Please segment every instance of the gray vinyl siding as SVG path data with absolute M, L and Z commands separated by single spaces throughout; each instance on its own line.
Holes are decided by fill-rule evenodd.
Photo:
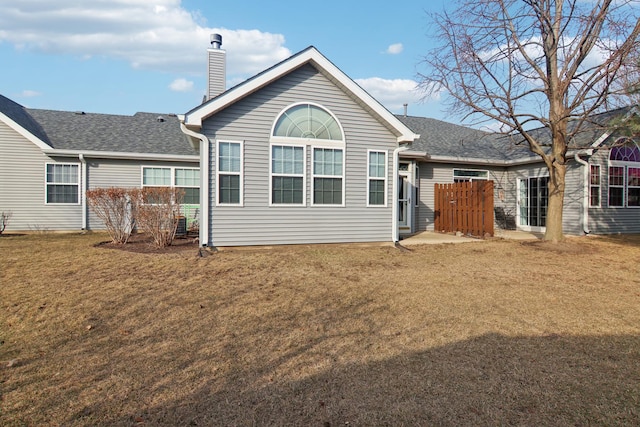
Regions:
M 563 215 L 563 230 L 565 234 L 572 235 L 578 235 L 583 234 L 583 229 L 584 193 L 583 166 L 575 162 L 571 162 L 568 166 L 565 178 L 565 191 Z
M 95 159 L 87 159 L 88 171 L 88 189 L 113 187 L 136 188 L 141 188 L 142 184 L 142 168 L 145 166 L 155 167 L 198 168 L 200 164 L 192 162 L 143 161 L 137 160 L 117 160 Z M 103 222 L 89 209 L 87 228 L 93 230 L 105 228 Z
M 391 161 L 393 149 L 397 147 L 395 136 L 341 90 L 308 64 L 226 109 L 205 122 L 204 132 L 211 140 L 211 156 L 210 191 L 212 202 L 210 218 L 211 236 L 210 245 L 223 246 L 355 242 L 388 241 L 392 240 L 391 179 L 387 180 L 387 207 L 367 207 L 367 149 L 387 151 L 388 173 L 392 174 Z M 316 145 L 313 140 L 307 142 L 306 161 L 306 204 L 299 207 L 269 206 L 270 195 L 269 190 L 269 138 L 274 121 L 286 107 L 299 102 L 310 102 L 318 104 L 332 112 L 341 124 L 345 134 L 345 207 L 311 206 L 312 190 L 311 163 L 312 147 Z M 244 141 L 244 207 L 216 206 L 215 140 L 228 141 Z
M 10 211 L 14 214 L 5 231 L 25 231 L 80 230 L 82 225 L 81 216 L 82 209 L 80 204 L 61 205 L 45 204 L 45 164 L 50 163 L 80 164 L 78 159 L 53 159 L 44 155 L 38 147 L 8 126 L 4 122 L 0 122 L 0 211 Z
M 0 211 L 11 211 L 13 214 L 6 231 L 70 231 L 82 229 L 82 200 L 77 204 L 45 204 L 45 169 L 47 163 L 68 164 L 75 164 L 79 166 L 79 197 L 85 197 L 82 193 L 82 183 L 84 172 L 78 158 L 66 157 L 50 157 L 43 154 L 41 149 L 5 124 L 0 121 Z M 111 160 L 86 158 L 86 166 L 88 174 L 87 188 L 92 189 L 100 187 L 141 187 L 141 176 L 142 166 L 186 167 L 199 167 L 198 162 L 166 162 L 123 160 Z M 88 209 L 87 229 L 104 229 L 104 223 Z
M 512 197 L 512 184 L 507 173 L 504 168 L 496 167 L 483 167 L 455 164 L 421 162 L 419 165 L 419 175 L 416 182 L 419 187 L 419 200 L 416 209 L 416 231 L 434 231 L 434 210 L 435 184 L 442 184 L 453 183 L 453 169 L 478 170 L 486 170 L 489 174 L 489 179 L 494 180 L 494 207 L 501 207 L 508 212 L 512 211 L 510 200 Z
M 589 161 L 592 164 L 599 164 L 601 168 L 601 206 L 597 207 L 589 208 L 589 228 L 591 233 L 596 234 L 640 233 L 640 208 L 614 207 L 608 207 L 608 150 L 600 150 L 593 155 Z

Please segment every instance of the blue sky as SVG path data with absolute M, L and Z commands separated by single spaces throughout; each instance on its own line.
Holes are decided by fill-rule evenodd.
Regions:
M 205 89 L 206 51 L 211 33 L 217 32 L 223 35 L 223 47 L 227 52 L 227 87 L 232 86 L 299 51 L 312 45 L 394 113 L 403 113 L 402 103 L 408 103 L 409 114 L 443 119 L 447 118 L 438 99 L 424 100 L 422 94 L 414 90 L 421 59 L 430 49 L 428 11 L 442 11 L 444 0 L 382 2 L 325 0 L 320 2 L 167 0 L 0 0 L 0 93 L 27 107 L 115 114 L 133 114 L 138 111 L 165 113 L 184 113 L 201 102 Z

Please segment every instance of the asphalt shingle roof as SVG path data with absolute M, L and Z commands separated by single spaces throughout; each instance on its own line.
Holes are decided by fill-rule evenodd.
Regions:
M 124 152 L 141 154 L 198 155 L 181 130 L 177 116 L 153 113 L 137 113 L 131 116 L 73 112 L 26 108 L 0 94 L 0 111 L 22 127 L 54 149 L 80 151 Z
M 197 155 L 197 151 L 192 147 L 187 138 L 181 131 L 178 118 L 174 115 L 166 115 L 154 113 L 137 113 L 132 116 L 71 112 L 33 109 L 25 109 L 41 127 L 47 135 L 49 143 L 53 148 L 65 150 L 119 152 L 184 155 Z
M 420 134 L 420 138 L 411 144 L 411 149 L 415 151 L 423 151 L 432 156 L 443 156 L 455 158 L 480 159 L 504 161 L 534 157 L 527 147 L 521 144 L 517 144 L 510 138 L 493 133 L 487 132 L 430 118 L 397 115 L 398 119 L 414 132 Z
M 398 119 L 414 132 L 420 134 L 420 138 L 411 144 L 411 149 L 415 151 L 422 151 L 431 156 L 444 156 L 454 158 L 480 159 L 497 161 L 524 160 L 539 157 L 528 150 L 528 145 L 520 135 L 516 134 L 511 136 L 483 131 L 430 118 L 397 115 Z M 589 120 L 584 122 L 581 128 L 569 142 L 569 149 L 577 150 L 588 148 L 607 131 L 611 131 L 610 123 L 612 119 L 623 117 L 631 108 L 626 107 L 590 116 Z M 544 147 L 548 147 L 552 144 L 549 129 L 542 127 L 528 131 Z M 569 124 L 569 130 L 575 129 L 576 121 Z
M 28 113 L 23 106 L 10 99 L 0 95 L 0 111 L 23 128 L 39 139 L 48 144 L 50 143 L 46 134 L 39 124 Z

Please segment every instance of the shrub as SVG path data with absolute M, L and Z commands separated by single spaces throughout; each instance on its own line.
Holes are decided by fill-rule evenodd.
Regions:
M 142 203 L 140 203 L 137 210 L 136 223 L 139 228 L 145 233 L 151 236 L 156 247 L 161 248 L 171 245 L 175 237 L 180 213 L 180 205 L 182 202 L 184 191 L 180 189 L 165 187 L 146 187 L 141 190 L 141 195 Z
M 0 234 L 2 234 L 8 225 L 9 222 L 13 215 L 14 214 L 10 211 L 2 211 L 0 214 Z
M 140 189 L 111 187 L 109 188 L 99 188 L 87 191 L 86 195 L 88 204 L 96 215 L 103 221 L 111 238 L 114 243 L 123 244 L 128 241 L 134 228 L 135 222 L 136 211 L 140 198 Z

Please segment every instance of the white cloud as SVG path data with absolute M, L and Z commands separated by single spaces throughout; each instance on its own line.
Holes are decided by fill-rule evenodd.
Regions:
M 403 44 L 401 43 L 395 43 L 397 44 L 392 44 L 387 48 L 386 53 L 395 55 L 396 54 L 400 54 L 403 50 Z
M 33 90 L 23 90 L 20 94 L 21 97 L 36 97 L 41 95 L 41 93 Z
M 183 78 L 178 78 L 173 81 L 169 86 L 169 87 L 172 91 L 179 92 L 188 92 L 193 90 L 194 84 L 193 82 Z
M 371 95 L 391 111 L 395 111 L 399 112 L 405 103 L 410 104 L 417 104 L 421 102 L 422 95 L 418 88 L 417 82 L 409 79 L 384 79 L 377 77 L 362 79 L 357 79 L 356 82 Z
M 227 51 L 228 76 L 239 75 L 250 76 L 269 67 L 291 55 L 290 51 L 284 47 L 285 39 L 283 35 L 254 30 L 215 28 L 207 27 L 202 17 L 183 8 L 180 0 L 93 0 L 89 2 L 79 2 L 75 0 L 22 0 L 18 2 L 0 2 L 0 41 L 12 44 L 19 49 L 54 54 L 71 54 L 81 58 L 104 57 L 127 61 L 132 67 L 171 72 L 185 72 L 203 74 L 206 69 L 206 50 L 209 46 L 210 33 L 220 33 L 223 37 L 223 46 Z

